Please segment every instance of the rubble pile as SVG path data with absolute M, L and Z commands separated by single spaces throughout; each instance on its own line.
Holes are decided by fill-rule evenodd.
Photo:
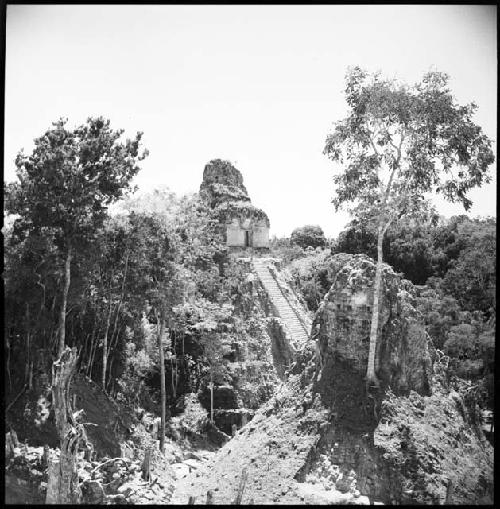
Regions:
M 135 454 L 134 458 L 125 457 L 113 458 L 104 457 L 96 461 L 85 460 L 83 452 L 79 453 L 78 472 L 83 504 L 118 504 L 123 505 L 146 504 L 166 504 L 170 502 L 175 482 L 198 469 L 211 458 L 212 452 L 183 449 L 175 442 L 167 439 L 164 454 L 159 453 L 159 443 L 153 441 L 155 449 L 148 449 L 151 456 L 151 473 L 149 481 L 144 478 L 143 454 Z M 59 456 L 59 450 L 46 447 L 32 447 L 22 444 L 11 451 L 6 466 L 6 503 L 26 503 L 27 500 L 35 504 L 43 504 L 45 501 L 48 478 L 46 460 L 48 455 L 55 459 Z

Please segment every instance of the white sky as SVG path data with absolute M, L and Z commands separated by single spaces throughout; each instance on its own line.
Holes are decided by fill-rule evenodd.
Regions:
M 451 74 L 451 88 L 461 104 L 473 100 L 480 106 L 475 121 L 496 141 L 497 109 L 497 51 L 496 6 L 379 5 L 375 6 L 273 6 L 7 5 L 4 180 L 15 179 L 14 157 L 20 148 L 31 151 L 33 139 L 43 133 L 58 117 L 67 116 L 71 125 L 83 123 L 88 116 L 102 115 L 110 119 L 113 127 L 124 128 L 129 135 L 144 130 L 144 141 L 150 153 L 135 181 L 142 191 L 165 185 L 179 194 L 199 190 L 204 165 L 213 158 L 229 159 L 241 172 L 253 203 L 268 212 L 272 234 L 289 235 L 294 227 L 318 223 L 328 236 L 336 236 L 348 220 L 346 213 L 335 213 L 331 204 L 333 165 L 321 152 L 333 122 L 345 114 L 344 77 L 348 65 L 356 65 L 413 83 L 431 68 Z M 474 203 L 471 215 L 496 215 L 496 177 L 493 183 L 469 194 Z M 463 212 L 461 207 L 438 202 L 439 211 L 446 216 Z

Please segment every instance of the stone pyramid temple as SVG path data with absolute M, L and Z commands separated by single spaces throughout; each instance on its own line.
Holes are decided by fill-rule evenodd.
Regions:
M 200 195 L 218 215 L 223 231 L 224 237 L 228 247 L 241 248 L 269 248 L 269 229 L 270 223 L 266 213 L 252 204 L 243 182 L 242 174 L 228 161 L 217 159 L 211 161 L 204 167 L 203 180 L 200 187 Z

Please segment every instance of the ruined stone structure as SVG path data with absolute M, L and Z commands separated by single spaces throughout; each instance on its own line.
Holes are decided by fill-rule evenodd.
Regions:
M 334 274 L 332 286 L 318 309 L 313 326 L 318 343 L 323 371 L 328 367 L 335 373 L 346 372 L 349 382 L 346 389 L 349 393 L 349 401 L 355 404 L 351 393 L 356 379 L 363 388 L 368 358 L 371 313 L 373 304 L 373 280 L 376 268 L 374 261 L 365 255 L 351 255 L 339 254 L 332 257 L 331 267 Z M 415 308 L 415 289 L 409 281 L 401 279 L 388 265 L 383 265 L 383 283 L 380 302 L 380 328 L 375 357 L 375 368 L 383 390 L 389 387 L 397 394 L 406 394 L 411 390 L 425 395 L 429 393 L 429 382 L 431 371 L 431 362 L 427 345 L 427 336 L 422 322 Z M 361 424 L 358 407 L 352 406 L 352 418 L 357 425 Z M 338 386 L 329 391 L 336 400 L 342 391 Z M 324 383 L 330 384 L 329 377 L 327 373 Z
M 182 504 L 192 495 L 202 499 L 208 490 L 216 491 L 215 504 L 233 501 L 243 470 L 247 471 L 253 487 L 252 497 L 255 504 L 274 502 L 282 504 L 363 504 L 372 503 L 417 505 L 426 504 L 491 504 L 493 500 L 493 449 L 474 422 L 461 394 L 438 382 L 436 366 L 432 366 L 427 334 L 415 305 L 416 290 L 411 282 L 403 280 L 388 266 L 384 264 L 380 308 L 380 328 L 376 351 L 376 371 L 381 384 L 378 394 L 367 394 L 364 379 L 368 357 L 371 312 L 373 304 L 373 284 L 377 263 L 363 255 L 338 254 L 332 257 L 330 271 L 332 284 L 315 316 L 310 339 L 301 350 L 290 355 L 292 343 L 279 329 L 280 319 L 268 318 L 268 329 L 277 373 L 289 372 L 274 394 L 218 453 L 208 467 L 186 478 L 185 484 L 177 488 L 174 501 Z M 290 317 L 269 285 L 271 279 L 264 271 L 265 267 L 271 273 L 271 267 L 267 264 L 255 268 L 269 301 L 266 313 Z M 286 329 L 301 331 L 294 319 Z M 291 356 L 295 361 L 287 368 Z M 288 292 L 280 287 L 283 297 Z
M 243 183 L 243 178 L 241 174 L 230 162 L 217 159 L 211 161 L 205 166 L 202 183 L 200 187 L 200 195 L 218 214 L 223 234 L 228 247 L 239 248 L 268 248 L 269 242 L 269 220 L 265 212 L 252 205 L 246 189 Z

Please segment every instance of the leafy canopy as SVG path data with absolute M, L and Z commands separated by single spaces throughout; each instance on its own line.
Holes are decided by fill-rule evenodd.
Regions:
M 6 194 L 6 208 L 9 213 L 20 215 L 14 226 L 16 234 L 21 235 L 28 231 L 50 229 L 55 233 L 59 244 L 64 244 L 69 239 L 86 238 L 101 226 L 106 216 L 108 205 L 120 198 L 130 187 L 129 183 L 139 170 L 138 162 L 147 156 L 147 150 L 140 154 L 139 149 L 142 133 L 138 133 L 134 139 L 119 142 L 124 131 L 111 129 L 109 120 L 99 117 L 88 119 L 86 123 L 71 131 L 66 127 L 67 119 L 60 119 L 42 136 L 34 140 L 35 147 L 31 155 L 27 156 L 21 151 L 15 159 L 18 181 L 7 185 Z
M 305 226 L 294 229 L 291 235 L 290 242 L 294 244 L 298 245 L 303 248 L 306 248 L 310 246 L 314 248 L 319 247 L 324 247 L 326 243 L 326 239 L 323 231 L 321 227 L 316 225 L 305 225 Z
M 345 95 L 349 108 L 348 116 L 334 125 L 334 131 L 327 137 L 324 153 L 342 166 L 342 171 L 333 177 L 337 192 L 332 202 L 337 209 L 349 203 L 358 217 L 376 217 L 378 224 L 387 224 L 405 213 L 417 212 L 425 193 L 440 193 L 450 202 L 461 202 L 467 211 L 472 204 L 466 195 L 470 189 L 490 180 L 486 170 L 494 161 L 490 140 L 472 120 L 477 107 L 474 103 L 463 106 L 456 103 L 448 87 L 448 75 L 433 71 L 426 74 L 420 83 L 410 86 L 381 77 L 379 72 L 371 75 L 357 66 L 347 71 Z

